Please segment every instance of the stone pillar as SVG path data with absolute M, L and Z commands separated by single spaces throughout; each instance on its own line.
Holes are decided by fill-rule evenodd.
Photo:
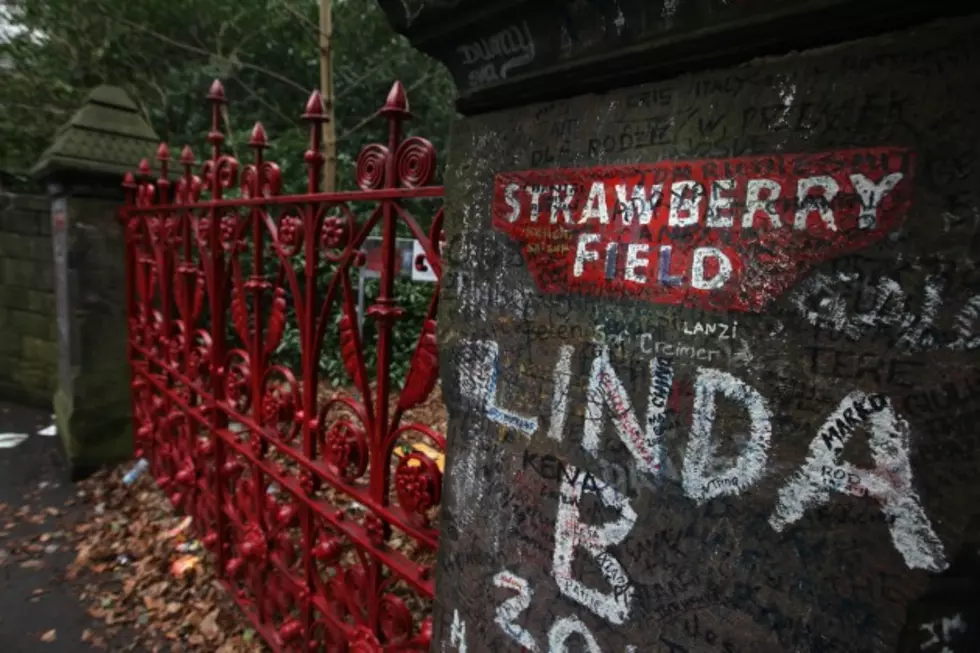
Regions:
M 123 175 L 133 162 L 153 154 L 158 139 L 152 128 L 145 122 L 132 100 L 119 88 L 103 86 L 92 91 L 82 108 L 59 131 L 50 147 L 44 153 L 31 173 L 47 185 L 50 202 L 50 216 L 53 245 L 58 347 L 58 382 L 54 400 L 57 426 L 70 461 L 73 478 L 80 478 L 104 464 L 132 455 L 131 410 L 129 386 L 130 372 L 126 354 L 127 324 L 123 235 L 116 215 L 123 200 L 121 185 Z
M 932 20 L 937 3 L 604 1 L 503 3 L 382 0 L 394 23 L 421 48 L 446 61 L 459 86 L 462 117 L 453 128 L 446 178 L 446 248 L 439 321 L 442 380 L 450 417 L 433 650 L 471 653 L 521 651 L 636 653 L 905 652 L 965 653 L 980 650 L 980 427 L 980 288 L 977 284 L 980 212 L 979 17 Z

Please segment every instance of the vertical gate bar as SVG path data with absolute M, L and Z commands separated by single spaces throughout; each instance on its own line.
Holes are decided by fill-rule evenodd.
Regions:
M 394 281 L 397 246 L 397 216 L 392 207 L 393 200 L 384 199 L 382 206 L 382 258 L 378 297 L 371 313 L 376 319 L 377 330 L 376 357 L 376 418 L 370 444 L 370 464 L 369 495 L 381 506 L 387 506 L 389 502 L 386 480 L 388 475 L 388 462 L 384 455 L 386 450 L 385 443 L 391 428 L 389 421 L 390 359 L 392 348 L 392 328 L 399 311 L 394 302 Z M 385 161 L 384 189 L 397 187 L 397 174 L 396 155 L 401 135 L 401 112 L 391 110 L 394 89 L 380 112 L 388 122 L 388 143 Z M 382 582 L 380 562 L 376 556 L 371 556 L 368 573 L 369 593 L 368 617 L 370 626 L 376 633 L 379 629 L 380 604 L 377 590 Z M 387 534 L 390 525 L 385 521 L 382 526 Z
M 134 360 L 135 352 L 133 341 L 135 334 L 136 301 L 134 284 L 135 270 L 133 235 L 129 224 L 133 218 L 130 211 L 135 204 L 136 183 L 132 173 L 128 172 L 124 175 L 123 184 L 125 198 L 123 207 L 120 213 L 120 224 L 122 228 L 124 243 L 125 292 L 127 309 L 126 346 L 126 354 L 130 372 L 130 397 L 132 432 L 132 436 L 134 440 L 134 454 L 138 457 L 143 457 L 139 421 L 138 417 L 136 389 L 137 385 L 137 372 Z
M 263 323 L 261 316 L 264 287 L 262 276 L 262 234 L 259 216 L 262 209 L 260 205 L 249 207 L 248 212 L 252 228 L 252 268 L 249 279 L 243 290 L 251 293 L 253 321 L 245 323 L 245 332 L 240 336 L 251 341 L 243 343 L 249 350 L 251 376 L 252 412 L 256 423 L 264 429 L 250 434 L 250 442 L 253 446 L 252 451 L 260 461 L 264 459 L 267 449 L 263 415 L 263 397 L 266 385 L 264 360 L 262 343 Z M 253 478 L 252 497 L 259 520 L 257 527 L 262 528 L 266 523 L 265 474 L 257 461 L 251 465 Z M 254 149 L 254 164 L 256 168 L 256 189 L 262 189 L 262 145 L 257 144 L 256 131 L 262 127 L 258 123 L 248 144 Z M 254 589 L 259 621 L 264 624 L 269 617 L 266 608 L 266 584 L 260 580 Z M 268 573 L 268 568 L 259 568 L 257 575 Z M 230 254 L 236 258 L 241 250 L 235 249 Z M 245 298 L 244 292 L 240 297 Z
M 215 477 L 214 499 L 216 503 L 217 555 L 217 565 L 220 577 L 225 575 L 226 554 L 229 547 L 224 500 L 224 483 L 225 443 L 220 432 L 227 428 L 227 418 L 221 407 L 224 401 L 225 349 L 225 264 L 220 234 L 219 213 L 213 206 L 208 209 L 209 220 L 207 240 L 208 244 L 211 282 L 209 301 L 212 343 L 210 372 L 212 403 L 209 417 L 210 425 L 215 444 Z M 217 79 L 212 85 L 208 95 L 211 106 L 211 129 L 207 135 L 211 146 L 211 172 L 210 181 L 212 200 L 218 200 L 222 197 L 221 170 L 221 144 L 224 139 L 221 129 L 221 107 L 225 100 L 224 89 Z
M 305 267 L 304 271 L 305 283 L 303 302 L 303 322 L 300 326 L 301 337 L 302 395 L 302 427 L 303 451 L 308 460 L 313 460 L 316 455 L 315 433 L 319 427 L 317 412 L 317 387 L 319 362 L 313 354 L 319 349 L 315 341 L 319 311 L 315 309 L 316 293 L 316 273 L 319 266 L 318 228 L 326 208 L 310 203 L 302 207 L 303 213 Z M 308 99 L 302 118 L 310 123 L 310 143 L 304 157 L 308 170 L 307 194 L 319 193 L 324 157 L 322 150 L 323 123 L 327 118 L 324 111 L 320 92 L 315 90 Z M 303 566 L 306 596 L 311 597 L 316 586 L 314 578 L 317 572 L 313 555 L 314 515 L 307 503 L 303 501 L 301 517 Z M 307 646 L 312 649 L 313 625 L 313 601 L 306 601 L 302 608 L 303 631 Z M 310 496 L 319 486 L 318 478 L 304 471 L 305 477 L 301 487 Z
M 377 308 L 373 313 L 377 318 L 377 363 L 376 376 L 377 418 L 371 446 L 378 449 L 372 452 L 372 462 L 381 462 L 382 445 L 389 431 L 390 358 L 392 346 L 392 324 L 397 311 L 393 300 L 396 250 L 397 217 L 391 206 L 392 200 L 383 200 L 382 235 L 382 259 Z M 381 109 L 388 122 L 388 155 L 385 162 L 386 169 L 384 186 L 387 190 L 397 186 L 397 170 L 395 156 L 400 139 L 401 115 Z M 388 499 L 384 486 L 386 464 L 372 464 L 370 475 L 370 495 L 382 505 L 387 505 Z
M 191 370 L 196 335 L 196 276 L 193 291 L 190 287 L 192 259 L 191 244 L 191 223 L 193 211 L 180 205 L 174 215 L 178 246 L 174 252 L 176 281 L 180 284 L 184 306 L 177 309 L 183 325 L 183 350 L 180 355 L 182 371 L 191 379 L 186 388 L 186 400 L 191 407 L 197 405 L 199 393 L 195 389 L 195 380 L 200 370 Z M 199 503 L 193 507 L 193 517 L 200 522 L 199 528 L 207 529 L 206 513 L 201 508 L 201 499 L 206 500 L 207 495 L 201 493 L 201 475 L 206 483 L 208 465 L 214 463 L 199 445 L 200 424 L 194 420 L 187 420 L 190 439 L 193 445 L 194 467 L 193 499 Z M 193 176 L 192 169 L 193 155 L 186 145 L 181 152 L 179 160 L 184 167 L 183 175 L 179 173 L 173 197 L 174 205 L 193 201 Z
M 173 317 L 172 313 L 173 273 L 171 244 L 168 235 L 168 214 L 166 210 L 156 209 L 153 215 L 156 221 L 160 246 L 160 254 L 157 258 L 159 273 L 160 310 L 162 322 L 160 336 L 163 383 L 164 390 L 162 400 L 164 422 L 167 426 L 164 432 L 171 440 L 179 439 L 179 421 L 171 419 L 174 403 L 172 394 L 176 385 L 169 348 L 173 334 L 172 330 Z M 160 177 L 156 182 L 156 196 L 152 198 L 158 207 L 169 204 L 168 191 L 169 187 L 168 174 L 169 151 L 165 143 L 161 142 L 157 151 L 157 159 L 160 166 Z M 167 475 L 171 483 L 171 496 L 175 496 L 179 469 L 171 469 Z M 147 165 L 147 181 L 152 182 L 149 165 Z
M 365 317 L 365 292 L 366 288 L 364 271 L 366 267 L 362 267 L 358 272 L 358 300 L 357 304 L 358 310 L 358 331 L 363 343 L 363 329 Z

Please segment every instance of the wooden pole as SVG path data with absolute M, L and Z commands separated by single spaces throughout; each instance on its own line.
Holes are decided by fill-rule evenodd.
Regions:
M 334 117 L 334 94 L 332 68 L 332 0 L 319 0 L 319 20 L 320 82 L 325 111 L 328 119 L 323 130 L 325 163 L 323 184 L 325 193 L 335 191 L 337 158 L 336 151 L 336 135 Z

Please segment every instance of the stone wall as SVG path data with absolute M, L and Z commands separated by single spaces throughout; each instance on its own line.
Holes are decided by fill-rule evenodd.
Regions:
M 0 193 L 0 398 L 40 406 L 50 405 L 57 381 L 58 354 L 52 246 L 49 203 L 46 197 Z
M 980 650 L 980 479 L 979 295 L 980 115 L 980 20 L 953 21 L 628 88 L 464 118 L 453 129 L 446 179 L 446 250 L 439 319 L 442 382 L 450 417 L 440 542 L 435 642 L 450 652 L 730 653 L 803 651 L 827 653 L 971 653 Z

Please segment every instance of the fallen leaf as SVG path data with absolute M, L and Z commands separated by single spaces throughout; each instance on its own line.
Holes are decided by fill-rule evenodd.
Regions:
M 42 642 L 49 643 L 56 641 L 57 637 L 56 629 L 51 629 L 42 634 L 41 638 L 40 638 Z
M 192 517 L 187 516 L 176 526 L 163 534 L 160 539 L 168 539 L 173 538 L 187 530 L 192 523 Z
M 217 621 L 219 614 L 219 610 L 216 609 L 207 615 L 202 621 L 199 628 L 204 637 L 211 641 L 217 640 L 220 634 L 220 630 Z
M 193 555 L 188 555 L 180 558 L 173 563 L 171 567 L 171 572 L 174 577 L 181 578 L 190 571 L 198 567 L 200 563 L 200 558 Z
M 143 598 L 143 602 L 147 610 L 152 612 L 163 611 L 165 607 L 165 602 L 162 600 L 154 597 L 144 596 Z
M 134 591 L 138 583 L 138 580 L 134 578 L 129 578 L 124 581 L 123 586 L 123 591 L 122 595 L 124 599 L 128 599 Z

